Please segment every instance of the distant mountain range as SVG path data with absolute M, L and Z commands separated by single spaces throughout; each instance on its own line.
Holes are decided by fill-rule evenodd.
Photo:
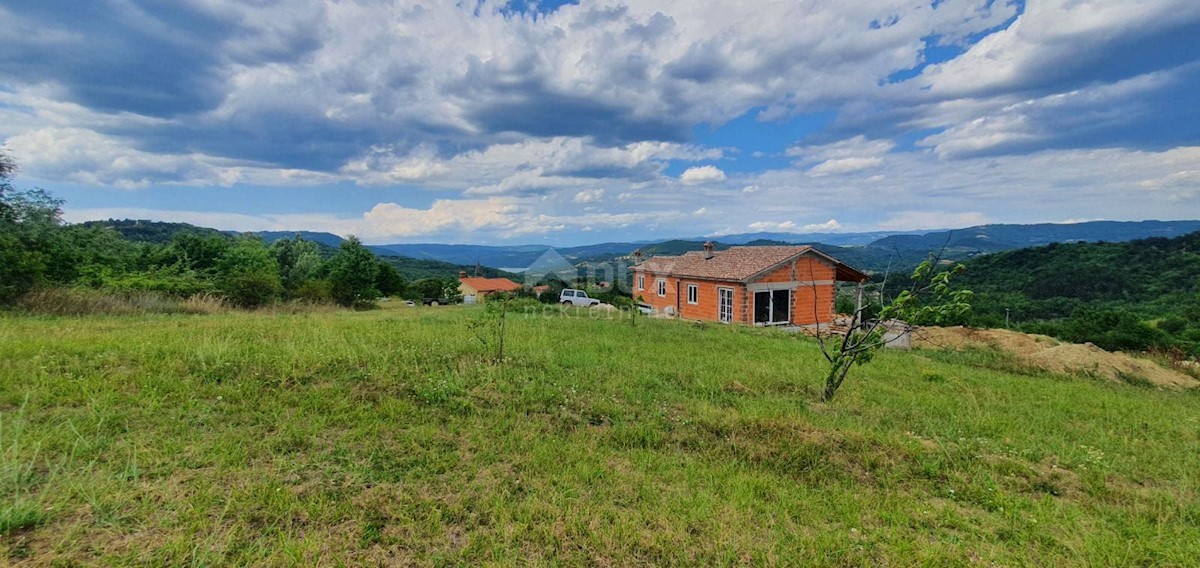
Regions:
M 555 252 L 575 264 L 604 262 L 630 254 L 640 248 L 646 256 L 673 255 L 702 248 L 703 241 L 714 240 L 718 248 L 739 245 L 809 244 L 863 270 L 907 269 L 932 252 L 942 251 L 945 258 L 960 260 L 983 254 L 1056 243 L 1081 242 L 1120 242 L 1153 237 L 1175 237 L 1200 231 L 1200 220 L 1137 222 L 1098 221 L 1067 224 L 995 224 L 948 230 L 901 232 L 884 231 L 853 233 L 796 233 L 762 232 L 658 241 L 611 242 L 580 246 L 554 248 Z M 531 265 L 553 247 L 546 245 L 472 245 L 419 243 L 374 245 L 369 246 L 378 256 L 406 257 L 427 263 L 410 263 L 429 273 L 478 266 L 518 271 Z M 173 233 L 184 230 L 215 234 L 235 234 L 178 223 L 160 223 L 148 221 L 112 220 L 87 223 L 114 227 L 127 239 L 151 242 L 169 242 Z M 331 233 L 300 231 L 266 231 L 255 233 L 268 242 L 296 236 L 319 243 L 327 250 L 337 247 L 344 239 Z
M 982 254 L 1055 243 L 1076 242 L 1119 242 L 1152 237 L 1174 237 L 1200 231 L 1200 220 L 1182 221 L 1146 221 L 1126 222 L 1100 221 L 1066 224 L 1000 224 L 924 232 L 815 233 L 801 234 L 770 232 L 751 233 L 650 242 L 614 242 L 583 246 L 556 248 L 556 252 L 574 263 L 601 262 L 628 255 L 640 248 L 646 256 L 671 255 L 701 249 L 704 241 L 713 240 L 719 249 L 737 245 L 811 244 L 851 265 L 875 272 L 889 268 L 905 269 L 924 259 L 928 253 L 942 251 L 945 258 L 959 260 Z M 434 259 L 457 264 L 479 264 L 517 270 L 530 265 L 552 247 L 544 245 L 452 245 L 427 243 L 379 245 L 373 248 L 402 256 Z

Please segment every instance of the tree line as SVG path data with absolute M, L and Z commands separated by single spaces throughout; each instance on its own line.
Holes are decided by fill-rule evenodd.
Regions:
M 394 266 L 378 258 L 354 236 L 346 239 L 332 255 L 323 255 L 319 244 L 298 237 L 277 240 L 269 245 L 256 236 L 231 236 L 212 231 L 176 232 L 166 243 L 130 242 L 108 226 L 65 224 L 62 219 L 63 201 L 40 189 L 15 189 L 10 182 L 17 166 L 6 154 L 0 153 L 0 305 L 13 305 L 32 290 L 50 287 L 80 287 L 113 292 L 151 292 L 182 298 L 204 293 L 219 295 L 237 307 L 253 308 L 279 301 L 293 300 L 359 307 L 368 306 L 381 297 L 443 296 L 453 279 L 425 278 L 408 283 Z

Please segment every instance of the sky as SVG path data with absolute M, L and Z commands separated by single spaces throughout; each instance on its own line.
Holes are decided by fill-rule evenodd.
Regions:
M 178 221 L 229 230 L 307 230 L 354 234 L 373 244 L 420 242 L 577 244 L 765 231 L 820 232 L 939 229 L 982 224 L 1200 218 L 1200 3 L 1193 0 L 998 0 L 578 1 L 177 0 L 5 0 L 0 3 L 0 142 L 20 167 L 14 186 L 43 188 L 66 200 L 65 220 L 127 218 Z

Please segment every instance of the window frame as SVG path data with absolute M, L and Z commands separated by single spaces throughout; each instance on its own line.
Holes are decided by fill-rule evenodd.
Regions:
M 644 274 L 638 274 L 638 291 L 644 291 L 645 289 L 646 278 Z
M 659 297 L 667 297 L 667 290 L 666 279 L 662 278 L 658 278 L 656 284 L 657 288 L 656 292 Z
M 698 285 L 689 283 L 687 286 L 687 303 L 690 305 L 698 305 Z

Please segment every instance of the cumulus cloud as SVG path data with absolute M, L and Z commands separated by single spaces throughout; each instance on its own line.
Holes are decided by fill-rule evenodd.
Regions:
M 759 221 L 748 224 L 747 228 L 751 231 L 757 232 L 780 231 L 790 231 L 796 228 L 798 226 L 792 221 L 784 221 L 780 222 L 770 221 Z
M 709 165 L 695 167 L 689 168 L 680 175 L 680 180 L 685 184 L 700 184 L 724 181 L 726 177 L 725 173 L 717 167 Z
M 589 190 L 584 190 L 577 193 L 574 198 L 574 202 L 579 203 L 595 203 L 600 201 L 603 197 L 605 193 L 603 189 L 591 189 Z
M 808 232 L 828 232 L 837 231 L 842 228 L 841 224 L 835 219 L 831 219 L 823 223 L 817 223 L 804 225 L 801 230 Z
M 885 156 L 895 147 L 895 143 L 889 140 L 869 140 L 863 134 L 852 138 L 822 145 L 794 146 L 788 149 L 786 155 L 796 158 L 801 165 L 810 165 L 808 172 L 813 176 L 835 175 L 853 173 L 876 168 L 883 165 Z
M 0 138 L 22 164 L 22 174 L 41 181 L 131 189 L 181 186 L 355 184 L 397 194 L 370 216 L 310 217 L 312 222 L 375 235 L 516 235 L 588 227 L 596 231 L 637 223 L 639 231 L 687 229 L 719 220 L 721 227 L 792 223 L 788 230 L 838 230 L 824 222 L 801 225 L 792 219 L 838 219 L 848 229 L 977 221 L 980 211 L 1009 220 L 1172 215 L 1195 202 L 1200 96 L 1200 4 L 1184 0 L 1072 2 L 870 0 L 865 2 L 584 1 L 532 14 L 511 3 L 494 0 L 461 3 L 406 0 L 157 3 L 131 0 L 110 4 L 6 3 L 0 12 L 0 93 Z M 809 113 L 828 113 L 834 118 L 801 140 L 782 140 L 776 122 Z M 740 117 L 734 134 L 721 139 L 721 126 Z M 763 145 L 735 146 L 764 131 Z M 929 60 L 935 52 L 962 52 L 946 61 Z M 921 218 L 908 214 L 922 208 L 943 213 Z M 266 223 L 300 219 L 260 214 Z

